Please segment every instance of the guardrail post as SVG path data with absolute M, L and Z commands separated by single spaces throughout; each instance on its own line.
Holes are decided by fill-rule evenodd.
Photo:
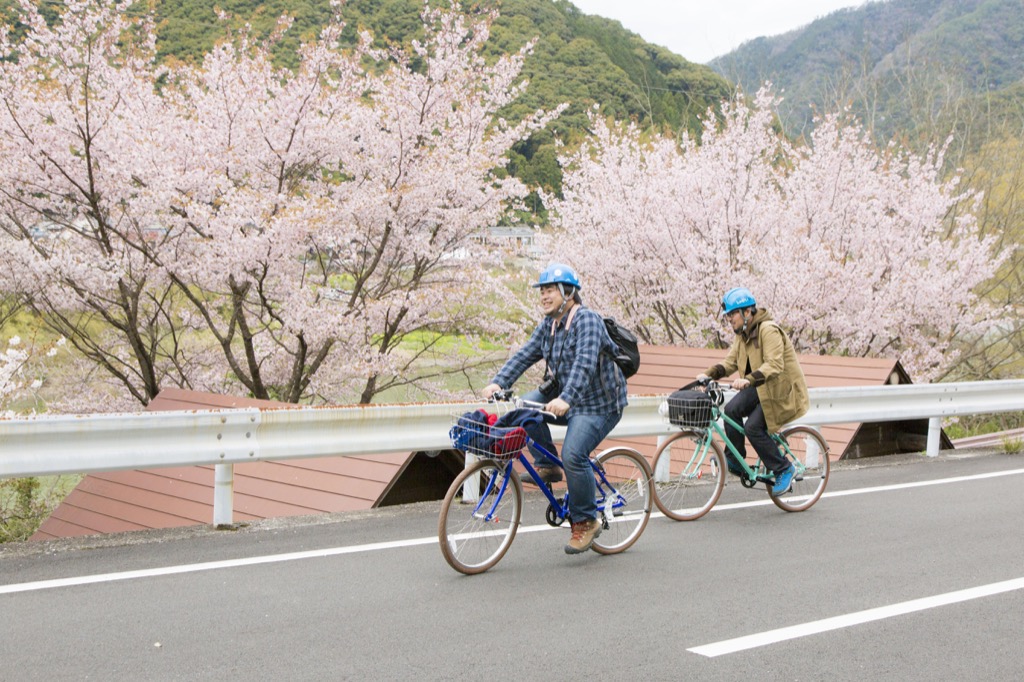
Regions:
M 671 457 L 664 457 L 659 462 L 657 467 L 654 472 L 654 481 L 663 483 L 670 481 L 670 465 Z M 663 444 L 667 441 L 670 436 L 666 435 L 658 435 L 656 445 L 656 451 L 661 448 Z
M 928 457 L 935 457 L 939 454 L 941 431 L 941 417 L 931 417 L 928 422 L 927 449 L 926 453 Z
M 466 479 L 463 484 L 463 492 L 462 503 L 474 503 L 478 501 L 480 493 L 479 486 L 479 474 Z M 480 459 L 480 458 L 468 452 L 465 455 L 465 468 L 467 468 Z
M 820 451 L 817 441 L 810 438 L 806 439 L 806 451 L 805 455 L 806 461 L 805 463 L 808 468 L 817 468 L 820 462 L 820 458 L 825 454 Z M 809 427 L 820 433 L 820 428 L 816 425 L 808 424 Z
M 215 469 L 213 525 L 217 527 L 231 526 L 233 522 L 233 464 L 216 464 Z

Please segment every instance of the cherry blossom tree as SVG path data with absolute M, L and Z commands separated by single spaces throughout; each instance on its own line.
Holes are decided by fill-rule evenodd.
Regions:
M 512 333 L 506 312 L 492 305 L 515 300 L 489 273 L 499 263 L 478 238 L 481 229 L 498 223 L 527 190 L 502 172 L 506 150 L 560 113 L 540 112 L 513 126 L 495 116 L 526 87 L 518 77 L 529 48 L 489 64 L 481 55 L 494 14 L 470 21 L 457 4 L 447 11 L 424 9 L 425 38 L 407 50 L 372 51 L 368 35 L 354 51 L 339 50 L 340 15 L 302 50 L 295 70 L 276 67 L 269 55 L 281 31 L 262 42 L 243 29 L 211 51 L 200 66 L 157 64 L 150 23 L 127 20 L 127 3 L 72 1 L 52 28 L 26 0 L 21 7 L 29 33 L 22 42 L 2 34 L 0 154 L 17 161 L 0 170 L 0 224 L 7 238 L 0 259 L 12 275 L 0 287 L 28 294 L 31 308 L 144 404 L 167 384 L 217 390 L 245 390 L 259 398 L 369 401 L 388 389 L 409 385 L 437 392 L 441 376 L 480 361 L 479 338 Z
M 114 376 L 136 399 L 146 402 L 165 381 L 185 383 L 185 361 L 166 305 L 174 288 L 152 259 L 145 230 L 160 223 L 158 207 L 167 203 L 161 193 L 176 165 L 150 134 L 164 129 L 171 113 L 153 87 L 163 72 L 155 63 L 151 27 L 141 22 L 134 34 L 124 12 L 112 2 L 69 1 L 58 23 L 49 26 L 33 2 L 21 2 L 21 22 L 28 28 L 24 39 L 16 39 L 5 26 L 0 31 L 0 99 L 4 103 L 0 115 L 0 234 L 7 236 L 0 250 L 0 287 L 26 297 L 31 308 L 51 328 L 68 339 L 76 350 Z
M 253 393 L 296 401 L 310 393 L 321 396 L 353 395 L 364 404 L 387 389 L 412 383 L 438 390 L 436 379 L 473 361 L 479 354 L 438 342 L 456 334 L 474 348 L 474 337 L 511 333 L 503 315 L 492 312 L 486 302 L 510 299 L 487 270 L 500 264 L 475 239 L 482 227 L 496 224 L 526 189 L 516 179 L 498 176 L 506 150 L 557 115 L 541 112 L 514 127 L 494 118 L 497 111 L 520 93 L 526 83 L 516 83 L 527 49 L 487 65 L 481 55 L 493 15 L 471 24 L 456 6 L 452 11 L 424 10 L 425 39 L 406 50 L 370 51 L 366 38 L 360 51 L 343 56 L 334 46 L 341 25 L 329 26 L 319 44 L 304 49 L 295 75 L 272 67 L 268 45 L 223 46 L 212 54 L 184 92 L 196 123 L 188 145 L 198 155 L 227 161 L 207 167 L 181 213 L 200 228 L 185 232 L 187 258 L 170 268 L 222 345 L 233 373 Z M 361 57 L 379 61 L 372 73 L 361 72 Z M 220 320 L 214 310 L 232 311 Z
M 766 86 L 749 106 L 739 97 L 724 107 L 720 121 L 708 115 L 699 147 L 693 140 L 646 139 L 635 126 L 611 124 L 594 117 L 594 141 L 566 160 L 564 199 L 551 199 L 556 223 L 575 252 L 596 305 L 620 309 L 647 341 L 724 346 L 732 336 L 717 318 L 721 293 L 733 286 L 750 286 L 762 305 L 790 330 L 800 352 L 898 357 L 919 380 L 934 377 L 957 359 L 953 343 L 960 335 L 983 336 L 999 313 L 973 293 L 997 270 L 1002 256 L 993 253 L 993 238 L 980 235 L 973 213 L 977 196 L 959 188 L 958 178 L 941 179 L 941 149 L 919 157 L 895 146 L 877 151 L 858 125 L 839 113 L 819 120 L 807 144 L 791 143 L 776 132 L 774 112 L 777 101 Z

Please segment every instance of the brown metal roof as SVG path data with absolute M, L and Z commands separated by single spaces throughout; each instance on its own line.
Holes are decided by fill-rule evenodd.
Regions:
M 727 351 L 723 350 L 641 345 L 640 350 L 642 359 L 640 369 L 628 382 L 630 395 L 664 395 L 692 381 L 696 376 L 723 359 Z M 822 435 L 829 441 L 832 460 L 893 453 L 901 447 L 915 447 L 927 430 L 927 420 L 867 425 L 860 423 L 821 426 Z M 810 388 L 846 386 L 878 386 L 886 384 L 911 383 L 910 378 L 897 360 L 816 355 L 800 355 L 799 360 Z M 650 458 L 656 450 L 657 437 L 644 437 L 614 441 L 635 448 Z M 944 447 L 951 447 L 949 441 L 943 438 Z
M 394 504 L 425 499 L 440 499 L 453 477 L 446 472 L 454 465 L 449 458 L 429 458 L 423 453 L 403 453 L 248 463 L 234 465 L 234 521 L 241 522 L 274 517 L 368 509 L 386 502 Z M 196 466 L 146 470 L 113 471 L 87 475 L 41 526 L 31 539 L 40 539 L 203 524 L 213 521 L 214 466 Z M 150 404 L 147 410 L 183 410 L 252 407 L 281 407 L 284 403 L 201 393 L 172 388 L 163 390 Z M 395 486 L 406 469 L 412 474 L 408 485 Z
M 421 452 L 238 464 L 234 466 L 234 520 L 238 522 L 274 517 L 365 509 L 392 504 L 441 499 L 463 462 L 457 451 L 442 451 L 438 457 Z M 149 470 L 118 471 L 87 475 L 31 538 L 41 539 L 212 523 L 214 466 L 197 466 Z M 663 395 L 691 381 L 693 377 L 724 357 L 725 351 L 641 345 L 642 363 L 639 372 L 628 381 L 631 395 Z M 810 387 L 876 385 L 911 382 L 898 361 L 814 355 L 799 357 Z M 916 446 L 927 429 L 926 420 L 915 423 L 830 425 L 821 429 L 831 445 L 832 459 L 891 453 L 907 441 Z M 283 403 L 208 394 L 173 388 L 163 390 L 150 404 L 149 410 L 179 410 L 250 407 L 280 407 Z M 617 441 L 653 456 L 656 437 Z M 906 441 L 907 433 L 918 438 Z

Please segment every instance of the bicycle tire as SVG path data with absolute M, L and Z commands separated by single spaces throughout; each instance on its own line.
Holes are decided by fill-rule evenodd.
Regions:
M 439 518 L 438 537 L 443 557 L 453 569 L 467 575 L 479 574 L 491 568 L 505 555 L 516 535 L 522 512 L 522 486 L 510 463 L 498 463 L 493 460 L 485 459 L 472 464 L 457 475 L 448 490 L 443 501 Z M 467 500 L 468 492 L 463 488 L 475 478 L 478 483 L 478 498 L 475 502 Z
M 805 426 L 795 426 L 783 430 L 777 435 L 785 440 L 791 452 L 791 457 L 780 446 L 780 450 L 791 462 L 794 457 L 801 463 L 798 469 L 802 472 L 795 478 L 789 491 L 783 495 L 775 496 L 771 494 L 772 485 L 767 485 L 770 498 L 779 508 L 789 512 L 803 511 L 814 505 L 821 497 L 827 484 L 830 473 L 829 445 L 816 429 Z
M 638 452 L 629 448 L 620 447 L 605 450 L 594 458 L 595 464 L 604 471 L 608 484 L 602 481 L 599 474 L 595 472 L 597 488 L 598 518 L 605 526 L 592 545 L 595 552 L 607 555 L 620 553 L 632 546 L 643 532 L 649 520 L 653 502 L 651 487 L 651 470 L 645 458 Z M 607 504 L 613 504 L 612 514 L 608 515 L 603 512 Z M 614 490 L 607 489 L 609 484 L 614 486 Z
M 659 510 L 667 517 L 676 521 L 692 521 L 700 518 L 710 511 L 721 496 L 725 483 L 725 468 L 723 452 L 718 442 L 709 438 L 709 447 L 700 458 L 701 444 L 708 435 L 693 429 L 682 429 L 667 439 L 657 450 L 653 459 L 653 482 L 654 500 Z

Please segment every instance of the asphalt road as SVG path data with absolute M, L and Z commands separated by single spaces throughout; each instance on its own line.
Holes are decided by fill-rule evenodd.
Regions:
M 807 513 L 787 514 L 770 503 L 764 491 L 730 484 L 715 510 L 697 522 L 677 523 L 655 515 L 637 544 L 624 554 L 567 556 L 561 551 L 569 530 L 547 528 L 539 507 L 529 507 L 512 549 L 494 569 L 480 576 L 462 576 L 445 564 L 435 539 L 439 502 L 323 517 L 270 521 L 229 532 L 198 528 L 0 547 L 0 680 L 166 680 L 545 679 L 584 680 L 1018 680 L 1024 678 L 1024 456 L 976 450 L 929 459 L 917 456 L 838 465 L 823 499 Z

